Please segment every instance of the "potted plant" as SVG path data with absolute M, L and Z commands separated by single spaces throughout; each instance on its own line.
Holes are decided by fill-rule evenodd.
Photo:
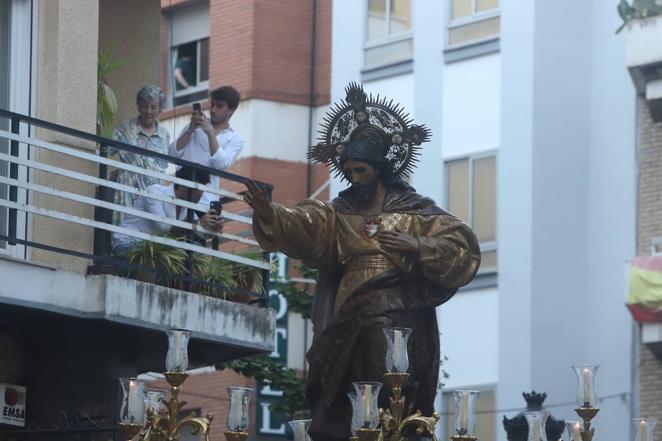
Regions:
M 187 255 L 186 251 L 169 246 L 149 241 L 137 241 L 135 245 L 126 255 L 126 259 L 131 263 L 149 268 L 153 268 L 171 274 L 185 274 Z M 166 276 L 166 280 L 160 280 L 156 272 L 151 271 L 131 270 L 129 276 L 137 280 L 149 283 L 155 283 L 160 282 L 166 285 L 172 285 L 172 278 Z

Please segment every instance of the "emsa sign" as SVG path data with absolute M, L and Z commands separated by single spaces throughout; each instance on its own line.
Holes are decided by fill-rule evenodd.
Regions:
M 26 393 L 26 388 L 22 386 L 0 383 L 0 397 L 2 397 L 2 407 L 0 410 L 0 424 L 5 424 L 23 427 L 25 427 L 25 415 Z

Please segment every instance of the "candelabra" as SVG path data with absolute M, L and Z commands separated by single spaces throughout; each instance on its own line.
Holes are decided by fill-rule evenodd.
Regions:
M 595 375 L 599 366 L 583 365 L 572 366 L 577 376 L 577 402 L 580 406 L 574 410 L 583 421 L 579 431 L 581 441 L 592 441 L 594 434 L 594 428 L 591 427 L 591 420 L 596 416 L 600 409 L 593 406 L 596 401 L 595 386 Z M 576 436 L 575 429 L 579 424 L 572 425 L 571 437 Z
M 144 382 L 134 378 L 119 379 L 123 393 L 118 427 L 126 439 L 130 441 L 138 434 L 143 441 L 169 441 L 178 440 L 180 431 L 187 427 L 193 435 L 202 434 L 205 441 L 209 441 L 212 416 L 199 417 L 192 413 L 179 419 L 180 410 L 186 405 L 186 401 L 179 399 L 180 388 L 187 378 L 188 357 L 187 348 L 190 332 L 185 330 L 171 329 L 167 331 L 169 347 L 166 359 L 166 371 L 163 375 L 170 386 L 170 398 L 165 400 L 165 392 L 156 390 L 144 392 Z
M 389 409 L 379 409 L 378 404 L 378 397 L 382 384 L 378 382 L 354 382 L 355 394 L 349 394 L 353 409 L 352 426 L 352 439 L 360 441 L 401 441 L 406 438 L 405 433 L 411 427 L 419 436 L 429 436 L 432 440 L 436 441 L 434 430 L 440 416 L 436 412 L 431 416 L 423 416 L 418 409 L 410 415 L 405 415 L 405 398 L 403 394 L 403 389 L 409 378 L 407 371 L 409 366 L 407 347 L 407 342 L 412 330 L 408 328 L 385 328 L 384 332 L 387 343 L 386 366 L 387 372 L 384 379 L 391 392 Z

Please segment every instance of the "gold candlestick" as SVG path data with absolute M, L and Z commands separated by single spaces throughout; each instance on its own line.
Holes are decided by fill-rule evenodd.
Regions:
M 596 416 L 600 409 L 589 406 L 583 406 L 576 409 L 575 410 L 578 415 L 582 418 L 583 422 L 583 427 L 581 431 L 581 435 L 582 441 L 592 441 L 594 433 L 594 428 L 591 428 L 591 420 Z
M 410 425 L 416 426 L 416 433 L 423 436 L 427 435 L 431 437 L 432 441 L 436 441 L 434 430 L 436 425 L 440 418 L 436 412 L 430 417 L 423 416 L 419 410 L 408 416 L 404 417 L 405 399 L 402 393 L 402 386 L 407 383 L 409 377 L 409 373 L 389 372 L 384 375 L 385 381 L 391 388 L 390 409 L 380 409 L 380 429 L 373 430 L 379 430 L 382 438 L 388 441 L 402 441 L 405 439 L 404 430 Z M 361 434 L 357 433 L 365 428 L 356 432 L 360 441 L 373 441 L 367 437 L 375 435 L 364 434 L 365 439 L 361 439 Z
M 453 434 L 455 435 L 450 435 L 450 439 L 453 441 L 476 441 L 478 437 L 474 436 L 467 435 Z
M 142 425 L 134 423 L 118 423 L 118 427 L 127 441 L 131 441 L 140 431 L 142 429 Z
M 244 441 L 248 438 L 249 434 L 249 433 L 245 432 L 241 432 L 225 431 L 224 434 L 226 438 L 227 441 Z
M 372 429 L 365 428 L 361 428 L 357 430 L 357 437 L 359 441 L 381 441 L 384 439 L 382 430 L 380 428 Z
M 192 412 L 187 416 L 180 420 L 178 418 L 180 411 L 187 403 L 177 398 L 180 390 L 180 386 L 184 383 L 188 376 L 185 372 L 165 372 L 164 375 L 171 388 L 171 398 L 163 403 L 167 411 L 159 415 L 152 411 L 148 411 L 148 425 L 146 430 L 142 437 L 142 441 L 167 441 L 179 439 L 179 432 L 187 426 L 191 433 L 195 435 L 201 433 L 204 435 L 204 441 L 210 441 L 210 425 L 213 418 L 209 413 L 206 417 L 198 417 Z

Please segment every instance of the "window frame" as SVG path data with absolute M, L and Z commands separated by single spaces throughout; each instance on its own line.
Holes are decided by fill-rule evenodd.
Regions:
M 492 149 L 453 157 L 444 158 L 444 173 L 445 189 L 443 197 L 445 207 L 449 206 L 449 199 L 450 180 L 449 165 L 454 162 L 468 160 L 468 170 L 467 177 L 468 181 L 467 192 L 469 197 L 468 204 L 468 216 L 464 221 L 473 228 L 474 195 L 473 191 L 474 161 L 493 157 L 495 162 L 495 188 L 496 182 L 498 166 L 498 149 Z M 490 252 L 496 252 L 497 258 L 497 267 L 498 265 L 498 256 L 497 217 L 498 208 L 497 203 L 498 194 L 495 189 L 495 212 L 494 216 L 495 228 L 495 240 L 479 242 L 481 253 Z M 499 272 L 496 268 L 483 271 L 479 270 L 479 274 L 493 274 Z
M 363 65 L 364 69 L 371 70 L 377 68 L 408 61 L 413 59 L 413 51 L 410 57 L 398 61 L 382 63 L 371 65 L 367 65 L 365 55 L 368 50 L 387 46 L 409 40 L 413 40 L 413 17 L 411 3 L 409 12 L 411 25 L 409 31 L 393 34 L 390 32 L 391 22 L 392 0 L 385 0 L 386 4 L 386 12 L 387 36 L 369 40 L 368 36 L 369 30 L 369 0 L 364 1 L 364 12 L 365 22 L 363 45 Z
M 501 9 L 500 5 L 502 0 L 499 0 L 499 7 L 481 12 L 476 12 L 477 0 L 471 0 L 472 4 L 471 8 L 472 12 L 471 15 L 458 18 L 452 18 L 452 11 L 453 5 L 452 0 L 448 2 L 448 16 L 449 18 L 446 32 L 445 33 L 445 47 L 449 49 L 456 49 L 488 42 L 500 39 L 500 32 L 492 36 L 484 37 L 470 40 L 459 43 L 453 44 L 450 41 L 451 30 L 465 26 L 496 18 L 501 16 Z
M 170 48 L 170 73 L 169 77 L 172 84 L 172 90 L 174 91 L 173 98 L 173 108 L 174 106 L 174 99 L 179 98 L 203 91 L 207 91 L 209 88 L 209 79 L 202 82 L 200 81 L 201 47 L 201 42 L 211 37 L 206 37 L 200 39 L 191 41 L 187 43 L 183 43 L 173 47 L 172 45 Z M 174 75 L 175 63 L 178 57 L 178 53 L 179 47 L 191 43 L 196 43 L 196 85 L 182 90 L 176 90 Z

